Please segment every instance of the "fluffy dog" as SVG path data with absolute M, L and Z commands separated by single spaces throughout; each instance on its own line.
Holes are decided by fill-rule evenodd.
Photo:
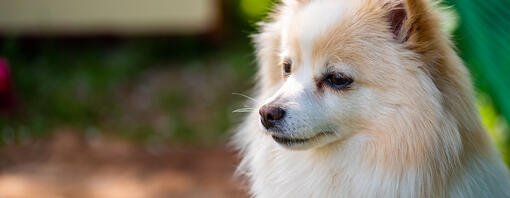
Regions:
M 510 197 L 510 185 L 508 172 L 483 127 L 473 101 L 473 93 L 468 72 L 453 49 L 448 37 L 440 29 L 441 16 L 434 3 L 423 0 L 284 0 L 275 10 L 268 21 L 261 24 L 261 32 L 254 37 L 259 64 L 257 106 L 261 108 L 248 116 L 235 137 L 235 141 L 243 157 L 238 171 L 248 176 L 251 187 L 250 191 L 254 197 L 322 197 L 492 197 Z

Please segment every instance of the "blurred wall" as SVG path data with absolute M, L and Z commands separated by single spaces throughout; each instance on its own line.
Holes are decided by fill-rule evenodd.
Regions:
M 194 34 L 207 32 L 214 29 L 220 19 L 219 1 L 215 0 L 0 0 L 0 34 L 100 34 L 142 34 L 147 33 Z

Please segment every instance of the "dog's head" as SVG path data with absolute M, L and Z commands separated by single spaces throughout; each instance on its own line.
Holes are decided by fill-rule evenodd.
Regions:
M 424 28 L 413 15 L 419 16 L 420 11 L 414 8 L 421 5 L 412 5 L 408 2 L 395 0 L 369 0 L 351 1 L 329 0 L 313 0 L 305 1 L 289 0 L 283 4 L 273 22 L 266 25 L 257 39 L 259 58 L 262 63 L 261 74 L 263 89 L 276 88 L 268 96 L 259 110 L 262 127 L 270 134 L 277 143 L 292 149 L 307 149 L 320 146 L 337 141 L 354 133 L 366 130 L 381 121 L 380 117 L 389 116 L 401 105 L 409 104 L 421 94 L 429 94 L 423 84 L 434 86 L 412 44 L 419 43 L 419 39 L 425 39 L 420 31 Z

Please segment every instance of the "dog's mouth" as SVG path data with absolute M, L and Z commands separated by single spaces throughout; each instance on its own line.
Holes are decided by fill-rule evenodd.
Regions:
M 305 143 L 311 140 L 309 139 L 311 138 L 304 139 L 288 138 L 284 137 L 280 137 L 273 135 L 272 136 L 272 137 L 277 143 L 286 145 L 301 144 Z
M 298 138 L 284 137 L 280 136 L 272 135 L 273 140 L 274 140 L 278 143 L 283 145 L 290 146 L 299 144 L 303 144 L 307 143 L 311 141 L 317 140 L 317 139 L 332 133 L 333 132 L 323 132 L 309 138 Z

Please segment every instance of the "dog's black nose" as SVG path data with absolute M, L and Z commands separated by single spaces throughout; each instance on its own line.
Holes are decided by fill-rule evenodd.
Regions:
M 273 106 L 264 105 L 259 109 L 259 113 L 261 117 L 261 121 L 264 127 L 267 129 L 274 127 L 276 121 L 277 121 L 283 118 L 285 114 L 285 112 L 282 108 Z

